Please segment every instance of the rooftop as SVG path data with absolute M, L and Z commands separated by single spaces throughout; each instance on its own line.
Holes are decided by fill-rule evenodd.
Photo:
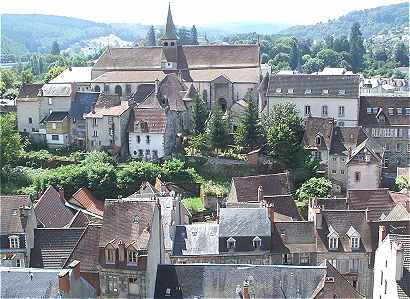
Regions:
M 91 71 L 92 67 L 71 67 L 67 68 L 60 74 L 56 77 L 49 82 L 51 83 L 84 83 L 91 82 Z
M 24 220 L 20 217 L 20 213 L 19 208 L 25 206 L 32 206 L 30 198 L 28 195 L 13 195 L 9 196 L 0 196 L 0 207 L 1 205 L 0 214 L 0 218 L 1 223 L 0 228 L 0 234 L 20 233 L 24 233 L 26 224 Z
M 249 236 L 271 236 L 271 222 L 268 215 L 267 208 L 221 208 L 219 211 L 219 237 Z

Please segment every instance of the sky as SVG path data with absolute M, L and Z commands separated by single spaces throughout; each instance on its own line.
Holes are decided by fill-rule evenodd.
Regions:
M 339 17 L 353 10 L 365 9 L 385 5 L 404 2 L 403 0 L 246 0 L 171 0 L 171 7 L 175 24 L 184 26 L 226 23 L 249 22 L 260 22 L 302 24 L 311 24 L 322 22 Z M 159 25 L 164 23 L 166 19 L 168 0 L 117 0 L 113 1 L 101 0 L 0 0 L 0 12 L 5 13 L 30 13 L 66 16 L 101 22 L 130 23 L 135 23 Z

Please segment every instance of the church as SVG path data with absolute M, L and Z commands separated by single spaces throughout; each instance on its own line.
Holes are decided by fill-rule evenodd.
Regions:
M 147 47 L 136 47 L 108 48 L 99 58 L 91 70 L 92 82 L 92 89 L 97 92 L 103 92 L 107 94 L 118 94 L 124 101 L 137 92 L 140 88 L 149 84 L 155 84 L 156 80 L 162 80 L 168 74 L 174 74 L 183 82 L 192 83 L 198 92 L 207 103 L 209 110 L 218 107 L 224 111 L 230 110 L 233 104 L 250 94 L 254 95 L 261 78 L 260 57 L 260 49 L 258 44 L 248 45 L 181 45 L 178 39 L 177 32 L 174 24 L 170 7 L 168 11 L 165 33 L 161 39 L 159 46 Z

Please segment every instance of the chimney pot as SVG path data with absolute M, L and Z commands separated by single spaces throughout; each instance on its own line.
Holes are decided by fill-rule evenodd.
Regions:
M 385 239 L 386 235 L 386 231 L 384 226 L 382 225 L 380 225 L 379 228 L 379 246 L 381 242 Z
M 65 197 L 64 190 L 61 186 L 58 190 L 61 200 L 65 201 Z
M 63 269 L 63 270 L 59 272 L 58 276 L 59 284 L 59 290 L 65 294 L 69 294 L 70 292 L 70 270 L 68 269 Z
M 243 284 L 243 299 L 250 299 L 249 290 L 249 283 L 246 279 Z
M 69 264 L 69 268 L 71 268 L 73 272 L 74 276 L 74 277 L 76 280 L 80 278 L 80 261 L 76 260 L 74 260 Z
M 263 186 L 259 185 L 257 191 L 257 196 L 258 202 L 262 202 L 264 198 L 264 195 Z
M 266 205 L 267 209 L 269 218 L 270 218 L 272 227 L 274 226 L 274 205 L 273 203 L 269 203 Z
M 315 220 L 316 229 L 321 229 L 322 227 L 322 221 L 323 216 L 320 211 L 319 209 L 317 213 L 316 211 Z

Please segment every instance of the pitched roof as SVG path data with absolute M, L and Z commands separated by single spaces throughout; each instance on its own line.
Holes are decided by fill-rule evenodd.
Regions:
M 127 244 L 135 242 L 139 249 L 147 249 L 153 218 L 156 203 L 153 201 L 146 201 L 127 199 L 116 200 L 108 199 L 105 202 L 105 206 L 102 230 L 99 243 L 99 247 L 104 247 L 109 243 L 116 246 L 120 240 Z M 129 219 L 129 221 L 124 221 L 124 219 Z
M 18 101 L 24 100 L 26 98 L 30 99 L 33 98 L 37 98 L 41 89 L 43 85 L 44 84 L 25 84 L 20 88 L 18 97 L 17 98 Z
M 90 221 L 86 214 L 81 211 L 77 211 L 77 212 L 73 218 L 68 226 L 68 228 L 82 228 L 87 227 L 87 226 L 90 222 Z
M 208 69 L 204 69 L 190 70 L 189 73 L 190 78 L 195 82 L 202 82 L 200 81 L 208 82 L 212 81 L 217 78 L 223 75 L 225 77 L 232 83 L 258 83 L 259 81 L 260 73 L 259 68 L 255 67 L 250 67 L 248 68 L 226 68 Z
M 62 268 L 67 259 L 82 235 L 84 231 L 84 228 L 38 228 L 34 230 L 34 247 L 32 250 L 31 255 L 30 266 L 38 268 Z
M 172 255 L 177 256 L 202 255 L 210 255 L 219 253 L 218 243 L 219 233 L 219 225 L 212 223 L 200 223 L 202 224 L 180 225 L 176 226 L 174 240 Z
M 128 101 L 121 101 L 121 104 L 119 105 L 114 106 L 110 107 L 97 107 L 92 111 L 86 114 L 84 118 L 102 118 L 105 116 L 120 116 L 129 109 Z
M 406 114 L 405 108 L 410 108 L 410 97 L 395 97 L 387 96 L 389 97 L 377 96 L 360 96 L 359 121 L 359 125 L 366 127 L 382 127 L 391 125 L 410 126 L 410 114 Z M 385 122 L 379 122 L 376 116 L 381 110 L 385 117 Z M 367 113 L 369 108 L 374 109 L 371 114 Z M 400 109 L 401 114 L 398 114 L 398 109 Z M 389 108 L 393 108 L 394 109 L 389 111 Z
M 181 92 L 186 92 L 187 88 L 178 78 L 175 74 L 168 74 L 165 78 L 161 80 L 159 87 L 159 96 L 164 99 L 168 106 L 171 111 L 177 111 L 177 112 L 186 110 L 185 104 L 183 100 L 185 93 Z
M 76 213 L 71 209 L 65 205 L 65 199 L 61 198 L 60 194 L 53 186 L 49 186 L 46 190 L 40 197 L 34 207 L 35 213 L 36 213 L 37 221 L 47 228 L 61 228 L 69 224 Z
M 81 267 L 81 271 L 90 272 L 94 272 L 98 271 L 97 265 L 99 264 L 99 252 L 98 248 L 99 244 L 99 240 L 102 226 L 98 225 L 91 224 L 86 227 L 78 242 L 73 249 L 65 263 L 64 266 L 65 267 L 70 264 L 74 260 L 80 261 Z
M 20 216 L 19 208 L 23 206 L 32 206 L 30 198 L 28 195 L 12 195 L 8 196 L 0 195 L 0 207 L 1 205 L 0 214 L 0 234 L 21 233 L 25 233 L 25 223 Z
M 129 97 L 136 103 L 140 103 L 145 100 L 147 96 L 153 92 L 155 88 L 155 84 L 140 84 L 137 86 L 137 90 Z
M 368 138 L 365 133 L 361 127 L 336 127 L 333 131 L 333 136 L 330 151 L 331 154 L 337 153 L 338 154 L 343 154 L 347 155 L 349 150 L 353 150 Z
M 360 77 L 357 75 L 309 75 L 303 74 L 281 75 L 274 74 L 270 76 L 268 85 L 267 96 L 272 97 L 284 97 L 291 98 L 298 97 L 343 98 L 359 98 L 359 83 Z M 306 90 L 310 90 L 310 93 L 306 93 Z M 327 89 L 328 93 L 322 91 Z M 288 92 L 291 88 L 292 92 Z
M 59 84 L 44 84 L 41 89 L 42 93 L 40 94 L 44 97 L 67 97 L 71 96 L 74 92 L 74 87 L 70 84 L 61 84 L 57 83 Z
M 70 67 L 68 68 L 67 68 L 60 74 L 49 82 L 50 83 L 84 83 L 91 82 L 91 73 L 92 67 Z
M 290 217 L 295 221 L 300 220 L 302 220 L 302 218 L 295 202 L 292 195 L 288 194 L 286 195 L 282 195 L 264 196 L 264 200 L 268 203 L 270 203 L 274 205 L 274 209 L 275 213 L 276 213 Z
M 95 198 L 91 192 L 87 189 L 87 188 L 83 187 L 76 192 L 72 195 L 71 199 L 69 199 L 69 202 L 75 205 L 79 206 L 84 209 L 91 213 L 95 214 L 99 216 L 103 216 L 104 208 L 104 202 Z
M 368 209 L 368 219 L 371 221 L 377 221 L 382 214 L 387 215 L 390 211 L 394 205 L 394 203 L 391 197 L 387 188 L 380 188 L 378 189 L 352 190 L 347 190 L 347 202 L 349 209 L 360 210 Z
M 309 221 L 290 221 L 286 222 L 275 222 L 275 229 L 272 235 L 272 250 L 275 252 L 316 252 L 316 232 L 314 223 Z
M 67 112 L 57 112 L 53 111 L 52 113 L 47 116 L 42 120 L 41 119 L 41 123 L 50 122 L 60 122 L 64 120 L 66 118 L 70 116 L 71 115 Z
M 279 173 L 277 174 L 273 174 L 253 176 L 241 177 L 233 177 L 232 179 L 233 185 L 232 185 L 236 192 L 236 201 L 257 201 L 258 187 L 261 186 L 263 187 L 263 192 L 264 196 L 269 195 L 284 195 L 290 193 L 290 183 L 288 173 Z
M 138 106 L 133 108 L 129 122 L 128 128 L 128 132 L 136 132 L 140 131 L 150 133 L 159 133 L 163 134 L 166 130 L 167 116 L 165 110 L 161 108 L 139 108 Z
M 47 269 L 25 268 L 16 268 L 0 267 L 0 282 L 2 287 L 0 289 L 0 298 L 57 298 L 59 295 L 59 286 L 58 275 L 61 270 L 59 269 Z M 33 275 L 33 279 L 29 279 L 31 274 Z
M 172 16 L 170 5 L 170 2 L 169 4 L 167 17 L 167 21 L 165 29 L 165 33 L 163 39 L 177 39 L 176 31 L 175 26 L 173 21 Z
M 335 127 L 335 123 L 333 118 L 308 117 L 305 121 L 304 137 L 303 138 L 304 143 L 304 147 L 310 149 L 317 149 L 315 148 L 329 150 L 331 147 L 332 136 L 334 127 Z M 321 140 L 320 144 L 316 143 L 316 136 L 320 136 Z
M 252 265 L 230 264 L 186 264 L 182 265 L 158 265 L 157 276 L 154 298 L 159 298 L 234 298 L 241 298 L 243 295 L 242 286 L 246 280 L 249 284 L 250 298 L 310 298 L 326 273 L 326 267 L 322 266 L 302 267 L 275 265 Z M 170 297 L 166 293 L 169 288 Z
M 381 221 L 386 222 L 396 222 L 405 221 L 410 222 L 410 214 L 407 210 L 402 204 L 398 203 L 397 203 L 391 211 L 385 217 L 380 219 Z
M 72 118 L 78 121 L 84 119 L 84 115 L 88 113 L 92 110 L 92 106 L 96 103 L 99 93 L 93 92 L 81 92 L 77 91 L 74 99 L 72 103 L 71 108 L 70 114 Z
M 271 223 L 268 215 L 267 208 L 221 208 L 219 212 L 219 237 L 249 236 L 271 236 Z

